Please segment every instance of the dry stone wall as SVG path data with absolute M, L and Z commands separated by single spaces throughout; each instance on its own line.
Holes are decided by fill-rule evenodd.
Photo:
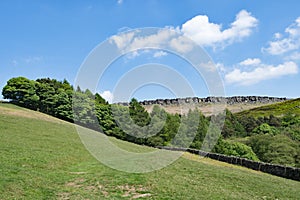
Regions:
M 278 176 L 298 181 L 300 181 L 300 168 L 296 168 L 287 166 L 278 165 L 267 163 L 254 161 L 239 157 L 232 156 L 228 156 L 220 154 L 205 152 L 200 150 L 187 148 L 169 147 L 168 147 L 162 146 L 164 147 L 159 147 L 157 148 L 175 151 L 186 151 L 203 157 L 207 157 L 216 160 L 224 162 L 231 164 L 238 165 L 259 171 Z

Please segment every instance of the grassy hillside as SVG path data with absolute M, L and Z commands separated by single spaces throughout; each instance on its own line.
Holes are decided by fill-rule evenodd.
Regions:
M 99 163 L 83 146 L 73 125 L 42 114 L 7 104 L 0 104 L 0 199 L 124 199 L 244 199 L 299 199 L 300 187 L 300 182 L 285 179 L 208 159 L 203 159 L 190 154 L 186 154 L 171 165 L 161 170 L 143 174 L 134 174 L 117 171 Z M 128 150 L 137 152 L 152 150 L 147 147 L 143 147 L 114 139 L 110 139 L 119 146 Z
M 276 116 L 281 116 L 287 113 L 291 113 L 295 114 L 300 115 L 300 98 L 296 98 L 298 99 L 289 100 L 284 102 L 267 105 L 251 109 L 247 110 L 237 113 L 237 115 L 246 115 L 255 117 L 259 117 L 268 116 L 272 114 Z

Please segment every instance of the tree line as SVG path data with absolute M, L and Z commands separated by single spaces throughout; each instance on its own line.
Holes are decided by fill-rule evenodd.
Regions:
M 136 99 L 132 99 L 128 107 L 114 104 L 109 104 L 99 93 L 93 94 L 89 89 L 83 90 L 79 87 L 75 89 L 67 80 L 59 81 L 55 79 L 45 78 L 34 80 L 30 80 L 24 77 L 18 77 L 9 79 L 2 92 L 3 97 L 20 106 L 45 113 L 70 122 L 74 122 L 83 126 L 97 130 L 114 137 L 139 144 L 151 146 L 170 146 L 187 147 L 206 150 L 206 148 L 216 153 L 238 156 L 256 161 L 260 160 L 266 162 L 300 167 L 300 116 L 289 113 L 280 117 L 272 116 L 255 118 L 250 116 L 245 115 L 241 116 L 235 115 L 226 109 L 226 117 L 219 137 L 219 125 L 211 123 L 211 117 L 219 118 L 223 116 L 214 116 L 206 117 L 197 109 L 189 111 L 186 115 L 172 114 L 168 113 L 160 107 L 155 105 L 150 113 L 145 110 Z M 209 141 L 216 139 L 216 145 L 210 146 Z M 210 129 L 210 135 L 206 134 Z

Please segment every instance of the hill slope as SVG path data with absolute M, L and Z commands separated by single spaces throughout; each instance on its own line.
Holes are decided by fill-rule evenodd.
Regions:
M 190 154 L 186 154 L 175 162 L 162 170 L 144 174 L 134 174 L 117 171 L 105 166 L 92 157 L 83 146 L 73 125 L 39 113 L 7 104 L 0 104 L 0 158 L 1 162 L 0 169 L 0 199 L 124 199 L 133 199 L 137 198 L 148 199 L 297 199 L 300 192 L 300 182 L 285 179 L 208 159 L 203 159 Z M 110 139 L 119 146 L 130 151 L 151 150 L 147 147 L 143 147 L 114 139 Z
M 255 108 L 247 110 L 237 113 L 237 115 L 246 115 L 256 117 L 270 116 L 271 114 L 276 116 L 280 116 L 286 114 L 286 113 L 290 113 L 300 115 L 300 98 L 296 98 L 298 99 L 294 99 L 279 103 L 277 103 L 269 105 L 262 106 Z

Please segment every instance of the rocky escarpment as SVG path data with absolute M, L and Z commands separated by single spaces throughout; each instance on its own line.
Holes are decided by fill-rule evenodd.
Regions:
M 192 104 L 200 104 L 204 103 L 215 104 L 226 103 L 230 105 L 245 103 L 252 104 L 256 104 L 260 103 L 264 104 L 269 103 L 274 103 L 281 102 L 287 100 L 284 96 L 284 98 L 273 97 L 263 96 L 234 96 L 232 97 L 208 97 L 204 98 L 192 97 L 183 98 L 167 99 L 163 99 L 149 100 L 141 101 L 140 104 L 145 106 L 150 105 L 155 105 L 155 104 L 164 106 L 171 105 Z M 128 105 L 127 101 L 126 103 L 118 103 L 125 106 L 129 106 Z

